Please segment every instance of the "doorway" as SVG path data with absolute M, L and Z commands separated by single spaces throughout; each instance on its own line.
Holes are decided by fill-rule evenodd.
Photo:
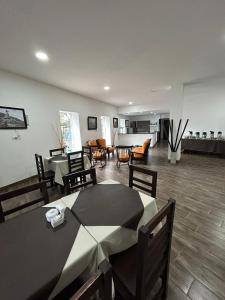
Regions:
M 101 116 L 101 128 L 103 140 L 104 138 L 106 142 L 106 145 L 111 145 L 111 132 L 110 121 L 110 117 L 106 116 Z

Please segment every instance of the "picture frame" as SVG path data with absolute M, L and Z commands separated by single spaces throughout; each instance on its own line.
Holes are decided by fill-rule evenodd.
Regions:
M 10 107 L 6 106 L 0 106 L 0 129 L 27 129 L 27 121 L 25 111 L 23 108 Z
M 118 128 L 118 118 L 113 118 L 113 128 Z
M 88 130 L 97 130 L 97 117 L 88 116 Z
M 128 128 L 129 126 L 129 120 L 125 120 L 125 127 Z

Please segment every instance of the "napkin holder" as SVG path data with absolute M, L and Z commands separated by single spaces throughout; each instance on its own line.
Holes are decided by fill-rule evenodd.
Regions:
M 65 208 L 64 206 L 59 204 L 60 205 L 56 205 L 55 208 L 50 209 L 46 214 L 46 218 L 49 223 L 51 223 L 51 226 L 54 228 L 60 225 L 64 222 L 64 218 Z

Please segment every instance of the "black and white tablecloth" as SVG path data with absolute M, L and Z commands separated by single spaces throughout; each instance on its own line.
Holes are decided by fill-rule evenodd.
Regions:
M 96 269 L 96 263 L 97 243 L 74 216 L 71 211 L 67 208 L 65 212 L 65 223 L 54 229 L 46 222 L 45 214 L 50 207 L 54 207 L 56 203 L 62 203 L 60 200 L 14 218 L 0 225 L 0 255 L 1 259 L 0 268 L 0 299 L 5 300 L 10 300 L 15 299 L 19 300 L 30 299 L 51 299 L 89 267 Z
M 137 242 L 138 234 L 138 230 L 141 226 L 146 224 L 157 212 L 157 208 L 155 199 L 141 192 L 134 190 L 115 181 L 109 180 L 79 192 L 72 194 L 61 199 L 67 207 L 71 209 L 72 212 L 95 240 L 98 244 L 98 263 L 99 263 L 110 255 L 126 250 Z

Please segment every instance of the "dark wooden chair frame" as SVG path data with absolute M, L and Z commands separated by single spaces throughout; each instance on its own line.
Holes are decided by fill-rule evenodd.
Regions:
M 7 216 L 13 213 L 23 209 L 27 207 L 31 206 L 40 202 L 44 202 L 44 204 L 45 204 L 49 203 L 49 199 L 47 191 L 46 181 L 42 181 L 42 182 L 37 183 L 27 186 L 21 188 L 16 190 L 7 192 L 3 194 L 0 194 L 0 223 L 4 222 L 5 220 L 5 216 Z M 18 206 L 14 208 L 4 211 L 2 206 L 2 202 L 21 195 L 34 191 L 40 189 L 41 195 L 43 195 L 39 198 Z
M 84 155 L 83 151 L 74 151 L 76 152 L 71 152 L 67 154 L 68 160 L 68 167 L 69 173 L 71 173 L 84 170 Z M 78 156 L 79 157 L 71 158 L 74 156 Z
M 161 285 L 157 292 L 153 296 L 152 300 L 160 299 L 167 300 L 169 271 L 171 247 L 172 236 L 175 206 L 175 200 L 170 199 L 166 205 L 153 217 L 149 223 L 139 229 L 137 251 L 137 261 L 136 284 L 135 298 L 126 297 L 129 293 L 121 282 L 117 278 L 113 273 L 113 275 L 116 293 L 118 299 L 125 299 L 146 300 L 149 295 L 154 289 L 157 282 L 161 280 Z M 156 228 L 161 225 L 161 228 L 155 233 Z M 164 220 L 165 218 L 165 222 L 161 222 Z M 112 268 L 113 270 L 113 263 Z
M 141 153 L 132 151 L 131 156 L 131 163 L 133 163 L 133 161 L 140 161 L 144 163 L 146 165 L 148 161 L 148 153 L 150 145 L 150 143 L 149 143 L 144 152 L 142 156 L 142 157 L 139 158 L 134 156 L 134 154 L 139 154 Z M 138 145 L 134 147 L 138 147 L 141 145 Z
M 157 182 L 157 172 L 144 168 L 134 165 L 130 164 L 129 167 L 129 187 L 133 188 L 134 187 L 135 187 L 146 192 L 151 194 L 152 197 L 156 198 Z M 134 176 L 134 172 L 136 172 L 151 176 L 152 180 L 151 182 L 146 181 L 142 179 L 138 178 Z M 142 185 L 135 183 L 135 181 L 141 183 Z
M 57 155 L 63 155 L 61 154 L 65 153 L 65 147 L 61 147 L 63 148 L 58 148 L 49 150 L 50 155 L 51 157 Z M 55 154 L 53 153 L 56 152 L 61 152 L 57 154 Z
M 37 154 L 35 154 L 36 167 L 37 167 L 38 178 L 39 182 L 43 181 L 50 182 L 50 186 L 53 187 L 54 183 L 54 177 L 55 175 L 53 171 L 49 171 L 45 172 L 44 169 L 43 160 L 41 155 Z
M 131 150 L 133 146 L 124 146 L 119 145 L 117 146 L 116 147 L 117 159 L 116 166 L 119 168 L 122 162 L 124 164 L 129 164 L 131 156 Z M 119 153 L 120 155 L 119 151 L 122 150 L 129 152 L 128 153 L 129 157 L 127 161 L 121 160 L 120 161 Z
M 63 175 L 63 179 L 65 190 L 66 195 L 68 195 L 73 191 L 77 189 L 85 187 L 85 186 L 93 184 L 93 185 L 97 184 L 96 169 L 93 167 L 88 170 L 85 170 L 68 174 L 64 176 Z M 89 175 L 90 175 L 91 178 L 92 179 L 87 181 L 86 176 Z
M 99 293 L 101 300 L 111 300 L 112 298 L 112 274 L 111 265 L 105 260 L 99 265 L 99 269 L 96 274 L 95 274 L 74 294 L 70 300 L 88 300 L 92 299 L 93 296 L 95 296 L 96 292 L 100 292 Z

